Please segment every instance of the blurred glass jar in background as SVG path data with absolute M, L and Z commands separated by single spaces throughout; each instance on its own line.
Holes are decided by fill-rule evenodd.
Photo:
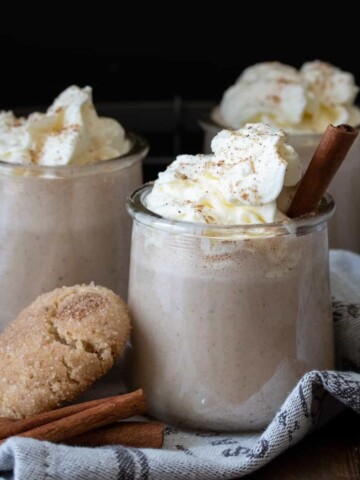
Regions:
M 92 100 L 92 88 L 87 86 L 83 88 L 73 85 L 64 90 L 53 102 L 45 112 L 35 112 L 25 117 L 16 117 L 12 111 L 0 111 L 0 242 L 2 246 L 0 253 L 0 333 L 17 314 L 40 294 L 58 287 L 93 282 L 110 288 L 126 299 L 127 295 L 131 224 L 125 212 L 125 199 L 132 190 L 142 183 L 142 160 L 148 152 L 147 142 L 138 136 L 126 132 L 117 120 L 98 115 Z
M 245 69 L 235 84 L 226 91 L 219 106 L 215 107 L 207 117 L 200 119 L 200 124 L 204 132 L 204 153 L 209 153 L 212 138 L 223 128 L 237 129 L 249 122 L 260 121 L 288 130 L 288 141 L 300 155 L 303 169 L 306 169 L 319 142 L 322 134 L 330 123 L 336 125 L 347 123 L 355 127 L 360 125 L 360 110 L 354 103 L 358 89 L 352 75 L 324 62 L 314 61 L 303 64 L 300 70 L 275 62 L 264 62 Z M 360 137 L 355 142 L 329 189 L 335 200 L 337 207 L 337 211 L 329 223 L 329 240 L 331 248 L 340 248 L 352 250 L 360 253 L 360 192 L 358 186 L 360 178 Z
M 38 295 L 60 286 L 94 282 L 112 289 L 126 299 L 127 294 L 131 228 L 131 222 L 125 210 L 125 200 L 129 193 L 142 183 L 142 161 L 148 150 L 147 141 L 135 135 L 127 134 L 131 144 L 131 150 L 121 157 L 89 165 L 55 167 L 32 165 L 24 166 L 0 162 L 0 197 L 1 203 L 0 226 L 0 298 L 1 309 L 0 318 L 0 332 Z

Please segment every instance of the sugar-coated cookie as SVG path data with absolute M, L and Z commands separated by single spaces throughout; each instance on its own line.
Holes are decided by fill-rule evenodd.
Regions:
M 14 418 L 22 418 L 55 408 L 67 401 L 71 401 L 111 368 L 115 358 L 123 352 L 130 333 L 130 316 L 126 304 L 114 293 L 106 288 L 93 285 L 80 285 L 71 287 L 62 287 L 38 297 L 31 305 L 24 309 L 0 336 L 0 416 Z

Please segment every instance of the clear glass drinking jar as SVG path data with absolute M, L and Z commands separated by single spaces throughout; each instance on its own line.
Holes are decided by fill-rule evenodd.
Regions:
M 126 196 L 142 183 L 142 169 L 141 162 L 148 150 L 147 142 L 136 135 L 128 134 L 132 147 L 129 153 L 118 158 L 89 165 L 53 167 L 16 165 L 0 162 L 0 194 L 1 202 L 0 225 L 0 332 L 26 306 L 39 294 L 59 286 L 93 282 L 111 288 L 126 298 L 127 294 L 131 228 L 131 222 L 124 208 Z
M 217 430 L 243 430 L 263 428 L 269 423 L 288 394 L 305 372 L 314 369 L 330 369 L 334 367 L 333 332 L 330 304 L 328 262 L 327 221 L 335 210 L 331 196 L 325 195 L 317 215 L 288 223 L 240 226 L 224 226 L 200 224 L 164 219 L 146 209 L 145 200 L 152 187 L 146 184 L 128 198 L 127 208 L 133 219 L 133 228 L 129 288 L 129 304 L 133 317 L 131 372 L 132 387 L 142 387 L 147 397 L 150 413 L 161 420 L 183 427 Z
M 329 188 L 329 192 L 333 197 L 336 203 L 337 209 L 336 213 L 329 223 L 329 244 L 331 248 L 338 248 L 350 250 L 360 253 L 360 215 L 358 214 L 360 207 L 360 191 L 359 187 L 360 175 L 360 134 L 351 149 L 346 159 L 337 173 Z M 320 134 L 289 134 L 288 139 L 288 143 L 294 147 L 300 156 L 303 169 L 304 172 L 308 166 L 322 135 Z M 215 135 L 225 127 L 218 124 L 209 115 L 199 120 L 199 122 L 204 132 L 204 140 L 203 149 L 204 153 L 211 153 L 211 142 Z M 214 113 L 218 113 L 216 109 Z

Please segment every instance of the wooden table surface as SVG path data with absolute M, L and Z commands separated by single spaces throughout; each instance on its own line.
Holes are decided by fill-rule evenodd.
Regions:
M 243 478 L 247 480 L 360 480 L 360 417 L 351 411 L 347 410 L 318 431 L 312 434 L 269 464 L 256 472 Z

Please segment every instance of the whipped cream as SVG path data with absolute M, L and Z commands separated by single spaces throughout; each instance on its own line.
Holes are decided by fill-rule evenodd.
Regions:
M 125 137 L 125 133 L 122 127 L 116 120 L 97 116 L 92 99 L 92 91 L 90 87 L 80 88 L 76 86 L 70 86 L 57 97 L 46 113 L 34 113 L 25 118 L 16 118 L 12 112 L 0 112 L 0 160 L 8 163 L 27 165 L 35 164 L 44 166 L 79 165 L 89 164 L 114 158 L 127 153 L 130 149 L 130 143 Z
M 286 218 L 277 207 L 277 200 L 281 193 L 289 190 L 297 184 L 301 177 L 301 169 L 299 156 L 293 148 L 286 143 L 287 136 L 283 130 L 276 129 L 264 124 L 248 124 L 243 128 L 236 131 L 223 130 L 213 140 L 211 144 L 213 155 L 180 155 L 160 174 L 146 200 L 146 205 L 148 209 L 166 218 L 195 222 L 224 225 L 235 225 L 269 223 Z
M 353 104 L 358 90 L 353 75 L 324 62 L 318 61 L 312 61 L 304 64 L 299 71 L 290 66 L 275 62 L 266 62 L 257 64 L 246 69 L 238 79 L 236 83 L 225 92 L 221 102 L 219 111 L 212 116 L 216 122 L 232 128 L 238 128 L 249 122 L 262 122 L 285 129 L 292 133 L 322 133 L 329 123 L 336 125 L 347 123 L 354 126 L 360 125 L 360 109 Z

